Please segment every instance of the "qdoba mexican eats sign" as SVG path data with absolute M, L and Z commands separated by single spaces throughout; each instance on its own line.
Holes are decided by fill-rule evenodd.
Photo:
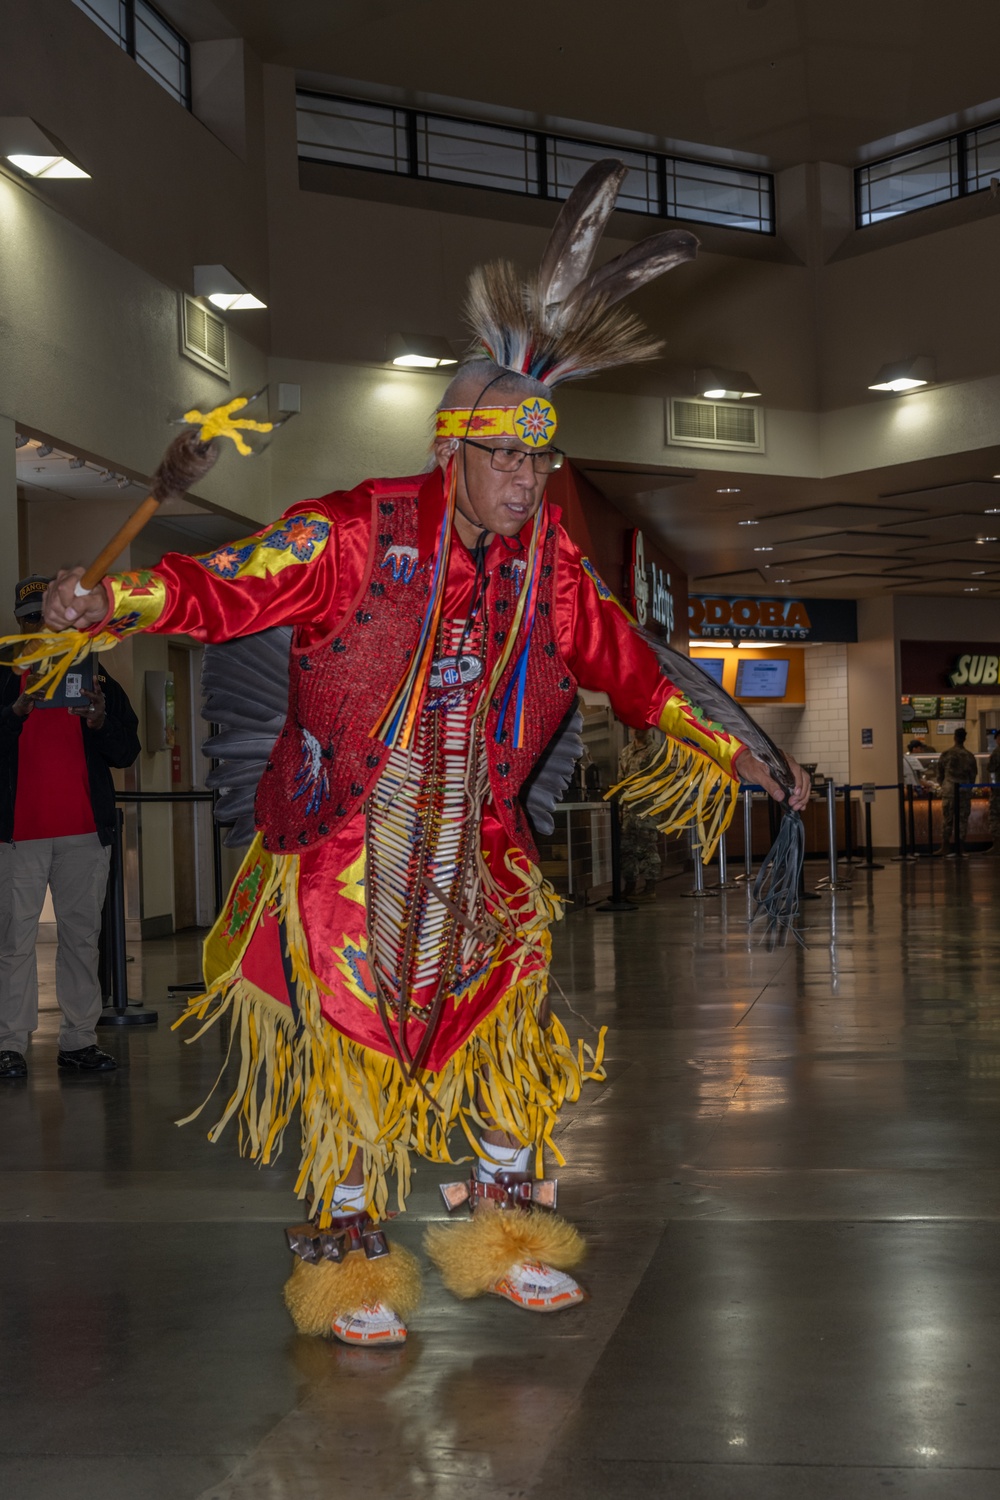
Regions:
M 806 642 L 811 641 L 840 642 L 857 640 L 857 613 L 855 601 L 834 599 L 775 599 L 742 597 L 692 596 L 689 600 L 689 624 L 691 637 L 705 640 L 730 639 L 751 643 L 755 641 Z

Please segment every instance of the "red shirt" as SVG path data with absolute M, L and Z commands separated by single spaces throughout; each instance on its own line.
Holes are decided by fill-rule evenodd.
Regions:
M 96 833 L 82 734 L 89 732 L 78 717 L 63 707 L 41 708 L 35 707 L 24 721 L 18 743 L 18 766 L 13 835 L 13 842 Z

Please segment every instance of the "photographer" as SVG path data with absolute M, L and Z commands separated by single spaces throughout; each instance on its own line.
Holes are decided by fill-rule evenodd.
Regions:
M 38 990 L 35 945 L 47 887 L 51 890 L 57 931 L 56 992 L 61 1015 L 58 1063 L 63 1070 L 88 1073 L 113 1071 L 116 1061 L 96 1045 L 96 1026 L 103 1005 L 98 976 L 98 944 L 116 815 L 111 767 L 127 768 L 140 753 L 136 717 L 123 690 L 95 660 L 92 689 L 82 688 L 85 706 L 44 705 L 29 695 L 25 679 L 8 668 L 0 668 L 0 1081 L 27 1077 L 27 1040 L 38 1024 Z M 14 612 L 23 634 L 42 629 L 42 601 L 48 579 L 34 575 L 17 583 Z

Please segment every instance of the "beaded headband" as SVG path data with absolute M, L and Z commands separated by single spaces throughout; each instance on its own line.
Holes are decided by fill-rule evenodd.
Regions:
M 469 408 L 448 408 L 438 411 L 436 421 L 436 436 L 462 438 L 470 436 L 483 437 L 513 437 L 536 449 L 552 442 L 559 422 L 553 405 L 543 397 L 532 397 L 516 406 Z

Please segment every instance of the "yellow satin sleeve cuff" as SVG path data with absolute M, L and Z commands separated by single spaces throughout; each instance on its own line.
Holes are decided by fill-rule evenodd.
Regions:
M 111 597 L 111 613 L 100 629 L 119 638 L 154 627 L 164 610 L 167 600 L 166 587 L 162 578 L 152 570 L 136 570 L 108 576 L 104 581 Z
M 671 738 L 694 747 L 710 757 L 728 774 L 736 779 L 733 763 L 738 753 L 745 747 L 741 741 L 712 720 L 678 691 L 668 698 L 660 714 L 657 727 Z

